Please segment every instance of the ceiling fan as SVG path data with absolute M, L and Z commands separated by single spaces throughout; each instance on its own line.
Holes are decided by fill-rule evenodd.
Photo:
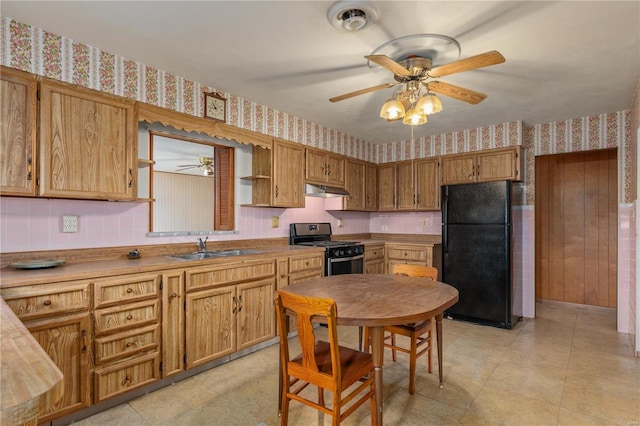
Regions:
M 213 157 L 199 157 L 199 164 L 178 165 L 176 171 L 183 171 L 195 168 L 200 168 L 202 171 L 204 176 L 211 176 L 214 174 L 213 165 Z
M 403 119 L 403 123 L 411 125 L 422 124 L 426 122 L 426 115 L 439 112 L 442 108 L 441 102 L 434 94 L 444 95 L 474 105 L 484 100 L 488 95 L 434 79 L 453 74 L 499 64 L 505 62 L 505 58 L 497 51 L 493 50 L 474 56 L 439 65 L 433 66 L 432 57 L 438 55 L 434 51 L 431 58 L 429 51 L 403 55 L 401 59 L 397 61 L 384 54 L 373 54 L 365 56 L 367 60 L 385 68 L 393 73 L 395 81 L 374 86 L 330 98 L 330 102 L 337 102 L 364 94 L 401 85 L 391 98 L 382 107 L 380 116 L 390 121 Z M 438 36 L 448 42 L 458 44 L 455 40 L 445 36 Z M 435 35 L 423 35 L 433 37 Z

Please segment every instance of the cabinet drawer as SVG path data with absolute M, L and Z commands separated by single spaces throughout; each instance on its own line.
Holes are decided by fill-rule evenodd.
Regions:
M 427 261 L 428 257 L 426 248 L 408 247 L 387 247 L 387 259 L 398 259 L 414 261 Z
M 364 256 L 365 261 L 377 259 L 383 259 L 384 257 L 384 247 L 385 246 L 381 245 L 379 246 L 365 247 L 365 251 Z
M 43 317 L 69 313 L 82 310 L 88 310 L 90 302 L 90 285 L 87 281 L 78 283 L 66 283 L 41 285 L 3 289 L 1 293 L 7 304 L 22 321 Z
M 158 278 L 158 274 L 145 274 L 143 275 L 134 275 L 124 278 L 95 281 L 94 288 L 95 307 L 97 308 L 123 302 L 129 302 L 157 297 L 159 291 Z
M 107 399 L 127 392 L 131 390 L 148 384 L 158 380 L 160 375 L 159 368 L 160 357 L 158 352 L 154 352 L 143 356 L 138 357 L 119 363 L 107 366 L 103 368 L 96 368 L 95 373 L 95 403 L 101 402 Z
M 154 325 L 143 328 L 132 330 L 128 332 L 121 333 L 114 335 L 95 339 L 95 364 L 102 364 L 108 363 L 118 359 L 129 357 L 141 352 L 148 352 L 156 350 L 159 346 L 160 338 L 160 329 L 158 325 Z
M 323 270 L 324 266 L 324 254 L 319 254 L 321 255 L 310 257 L 294 257 L 290 258 L 289 265 L 289 273 L 293 274 L 297 272 L 316 269 Z
M 124 305 L 101 309 L 95 311 L 95 331 L 96 335 L 114 332 L 129 328 L 137 327 L 149 323 L 157 323 L 159 318 L 158 300 L 152 300 Z
M 268 277 L 275 277 L 275 267 L 276 263 L 274 259 L 270 260 L 225 264 L 213 267 L 194 268 L 186 271 L 186 290 L 188 291 L 221 285 L 227 285 L 233 283 L 238 283 L 251 280 Z

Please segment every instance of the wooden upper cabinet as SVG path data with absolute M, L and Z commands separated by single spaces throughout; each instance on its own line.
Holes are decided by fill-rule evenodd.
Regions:
M 35 196 L 36 190 L 35 161 L 36 141 L 37 82 L 34 75 L 13 69 L 1 67 L 0 85 L 0 195 L 11 195 Z
M 396 210 L 415 210 L 415 184 L 414 165 L 413 161 L 404 161 L 396 163 Z
M 137 122 L 135 116 L 135 102 L 130 100 L 60 82 L 44 79 L 41 84 L 40 103 L 40 195 L 49 197 L 118 200 L 132 200 L 136 198 L 137 156 Z
M 317 149 L 310 148 L 306 148 L 305 157 L 305 178 L 306 182 L 320 184 L 342 187 L 345 185 L 345 158 L 344 156 Z
M 414 170 L 416 177 L 416 209 L 421 211 L 430 210 L 440 210 L 440 197 L 439 158 L 430 158 L 428 159 L 414 160 Z
M 522 180 L 521 173 L 523 163 L 520 146 L 516 146 L 511 148 L 487 151 L 478 153 L 476 163 L 476 174 L 478 182 L 501 180 L 513 180 L 517 181 Z
M 301 145 L 293 144 L 278 140 L 274 140 L 272 150 L 273 171 L 272 188 L 272 206 L 277 207 L 304 207 L 304 147 Z
M 513 180 L 518 181 L 523 179 L 521 173 L 523 161 L 521 151 L 521 146 L 514 146 L 512 147 L 495 149 L 463 154 L 446 156 L 442 157 L 441 185 L 502 180 Z
M 396 183 L 396 163 L 387 163 L 378 165 L 378 183 L 377 187 L 378 201 L 378 211 L 391 211 L 396 210 L 395 183 Z
M 344 206 L 345 210 L 365 210 L 365 163 L 362 161 L 347 159 L 346 164 L 345 189 L 350 193 L 350 196 L 344 198 Z
M 366 163 L 365 168 L 365 210 L 370 211 L 376 211 L 378 208 L 378 168 L 376 164 L 370 163 Z
M 396 186 L 397 189 L 396 194 L 397 202 L 396 209 L 400 211 L 419 210 L 439 210 L 439 190 L 438 167 L 438 158 L 429 158 L 427 159 L 404 161 L 396 163 L 396 177 L 397 181 Z

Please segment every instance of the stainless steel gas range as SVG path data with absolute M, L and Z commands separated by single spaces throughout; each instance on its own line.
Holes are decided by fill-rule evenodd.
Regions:
M 344 274 L 364 273 L 364 244 L 358 242 L 342 241 L 331 241 L 331 223 L 294 223 L 290 225 L 290 230 L 289 245 L 304 245 L 325 248 L 325 276 Z

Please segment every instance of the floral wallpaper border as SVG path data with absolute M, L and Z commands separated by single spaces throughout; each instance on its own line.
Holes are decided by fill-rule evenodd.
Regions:
M 520 121 L 499 124 L 378 145 L 239 97 L 221 92 L 228 100 L 228 124 L 368 161 L 379 163 L 473 151 L 521 144 L 525 148 L 527 204 L 534 204 L 534 173 L 535 156 L 539 155 L 618 147 L 620 202 L 631 202 L 637 190 L 631 180 L 634 167 L 630 118 L 630 111 L 622 111 L 542 124 L 527 126 Z M 202 117 L 203 105 L 203 92 L 215 91 L 216 89 L 86 45 L 3 16 L 0 20 L 0 61 L 3 65 L 167 108 Z

